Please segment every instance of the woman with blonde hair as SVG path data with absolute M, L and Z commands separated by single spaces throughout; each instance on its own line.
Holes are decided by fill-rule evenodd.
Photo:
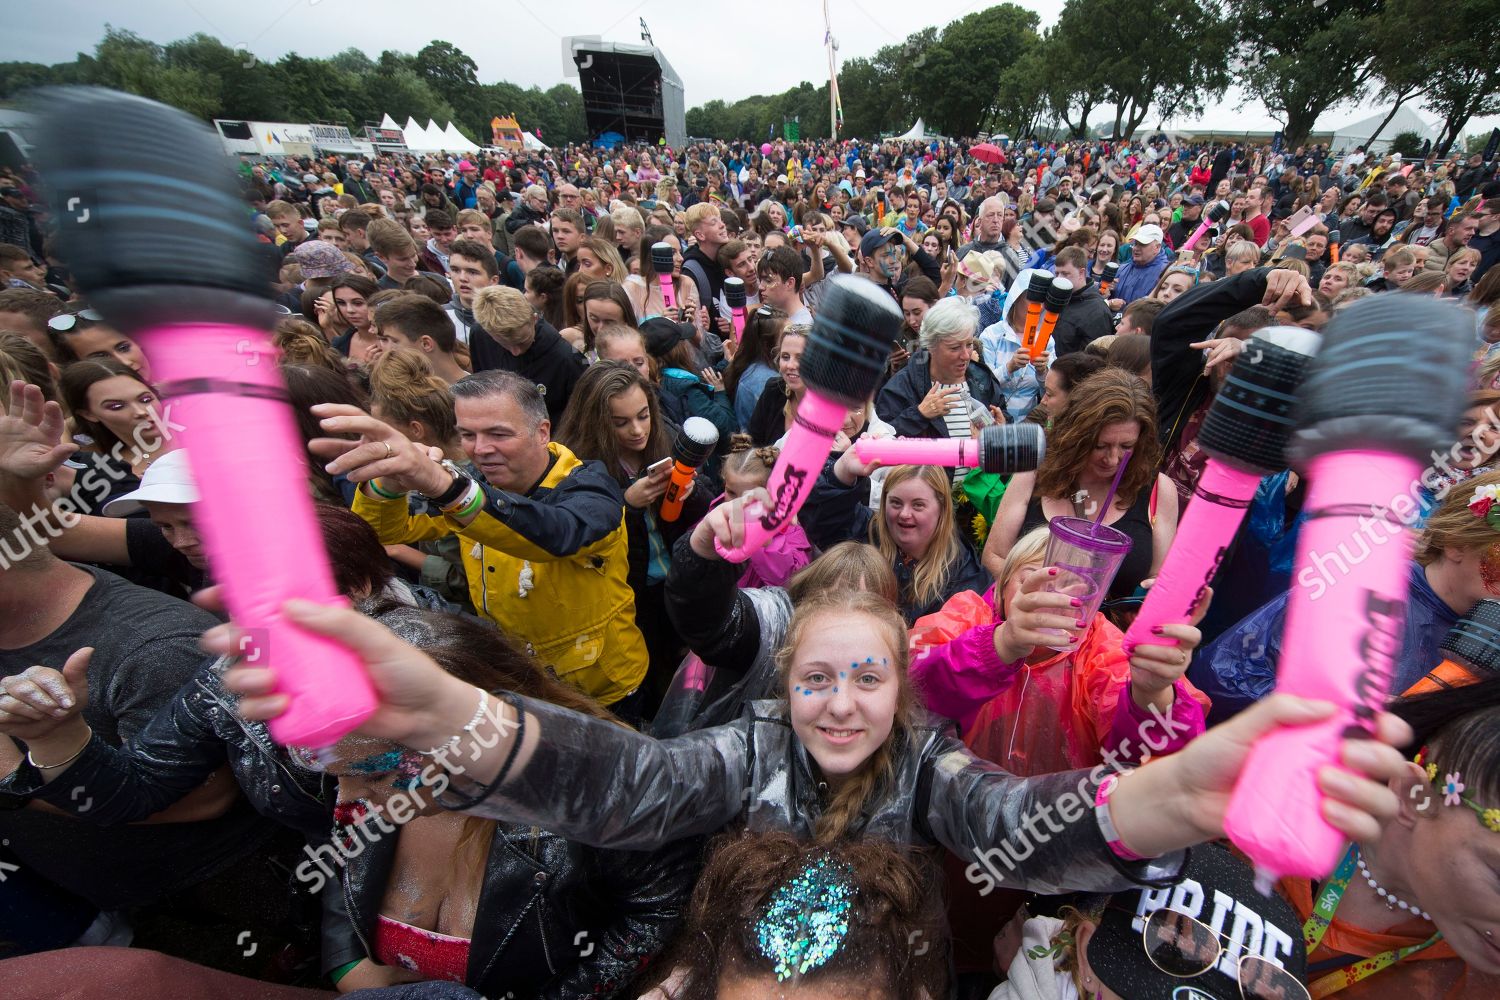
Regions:
M 1154 398 L 1149 387 L 1137 377 L 1119 369 L 1107 368 L 1083 380 L 1072 392 L 1067 410 L 1049 431 L 1047 453 L 1036 472 L 1015 474 L 1003 496 L 984 553 L 985 566 L 997 576 L 1009 551 L 1020 537 L 1058 516 L 1096 517 L 1124 463 L 1117 491 L 1100 521 L 1130 536 L 1132 546 L 1108 590 L 1109 598 L 1126 598 L 1160 567 L 1177 528 L 1178 496 L 1169 479 L 1156 472 L 1160 458 Z
M 899 607 L 908 624 L 942 606 L 951 596 L 962 591 L 985 592 L 993 582 L 962 535 L 955 519 L 952 488 L 945 470 L 934 466 L 895 466 L 885 476 L 878 512 L 867 505 L 869 475 L 881 466 L 876 462 L 862 462 L 851 447 L 819 479 L 801 513 L 801 522 L 813 544 L 824 549 L 842 541 L 867 539 L 892 567 L 900 587 Z

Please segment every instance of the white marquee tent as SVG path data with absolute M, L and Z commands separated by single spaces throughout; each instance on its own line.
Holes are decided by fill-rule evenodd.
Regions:
M 1329 147 L 1335 152 L 1352 152 L 1357 146 L 1366 146 L 1369 153 L 1378 155 L 1386 152 L 1395 136 L 1403 132 L 1415 132 L 1421 139 L 1437 141 L 1437 129 L 1427 123 L 1408 104 L 1402 106 L 1371 143 L 1371 136 L 1387 115 L 1383 112 L 1338 128 L 1334 132 Z
M 442 133 L 443 144 L 442 148 L 451 152 L 472 153 L 479 151 L 479 147 L 463 135 L 450 120 Z
M 525 149 L 535 151 L 545 151 L 551 148 L 545 144 L 531 132 L 522 132 L 522 138 Z

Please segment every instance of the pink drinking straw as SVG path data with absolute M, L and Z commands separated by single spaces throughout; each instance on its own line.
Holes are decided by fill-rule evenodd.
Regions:
M 1124 473 L 1133 453 L 1133 449 L 1127 449 L 1124 453 L 1111 485 L 1104 500 L 1101 504 L 1099 510 L 1090 527 L 1091 536 L 1096 535 L 1096 530 L 1102 523 L 1104 517 L 1113 501 Z

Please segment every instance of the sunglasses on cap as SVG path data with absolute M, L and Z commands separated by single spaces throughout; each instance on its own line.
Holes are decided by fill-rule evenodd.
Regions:
M 1221 935 L 1194 917 L 1169 908 L 1155 910 L 1147 919 L 1142 932 L 1143 945 L 1147 958 L 1157 970 L 1175 978 L 1193 978 L 1209 971 L 1218 963 L 1222 955 Z M 1290 972 L 1258 955 L 1244 954 L 1239 959 L 1236 978 L 1242 1000 L 1311 1000 L 1307 988 Z
M 82 310 L 75 314 L 71 313 L 63 313 L 48 320 L 49 329 L 60 332 L 68 332 L 78 327 L 79 322 L 95 323 L 104 322 L 104 316 L 91 308 Z

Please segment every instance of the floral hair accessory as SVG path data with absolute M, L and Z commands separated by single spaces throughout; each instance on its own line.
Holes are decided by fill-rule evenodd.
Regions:
M 1459 772 L 1444 774 L 1444 780 L 1440 788 L 1445 806 L 1465 805 L 1476 814 L 1483 826 L 1491 832 L 1500 833 L 1500 808 L 1486 808 L 1473 798 L 1464 794 L 1468 787 L 1463 783 Z M 1424 746 L 1416 755 L 1415 762 L 1422 767 L 1429 781 L 1436 784 L 1439 768 L 1430 758 L 1429 749 Z
M 847 936 L 854 891 L 847 867 L 823 857 L 810 864 L 796 877 L 777 888 L 754 929 L 757 944 L 762 955 L 773 962 L 779 983 L 826 964 L 838 951 Z
M 1491 528 L 1500 531 L 1500 486 L 1492 484 L 1476 488 L 1468 504 L 1469 511 L 1476 517 L 1484 519 Z

